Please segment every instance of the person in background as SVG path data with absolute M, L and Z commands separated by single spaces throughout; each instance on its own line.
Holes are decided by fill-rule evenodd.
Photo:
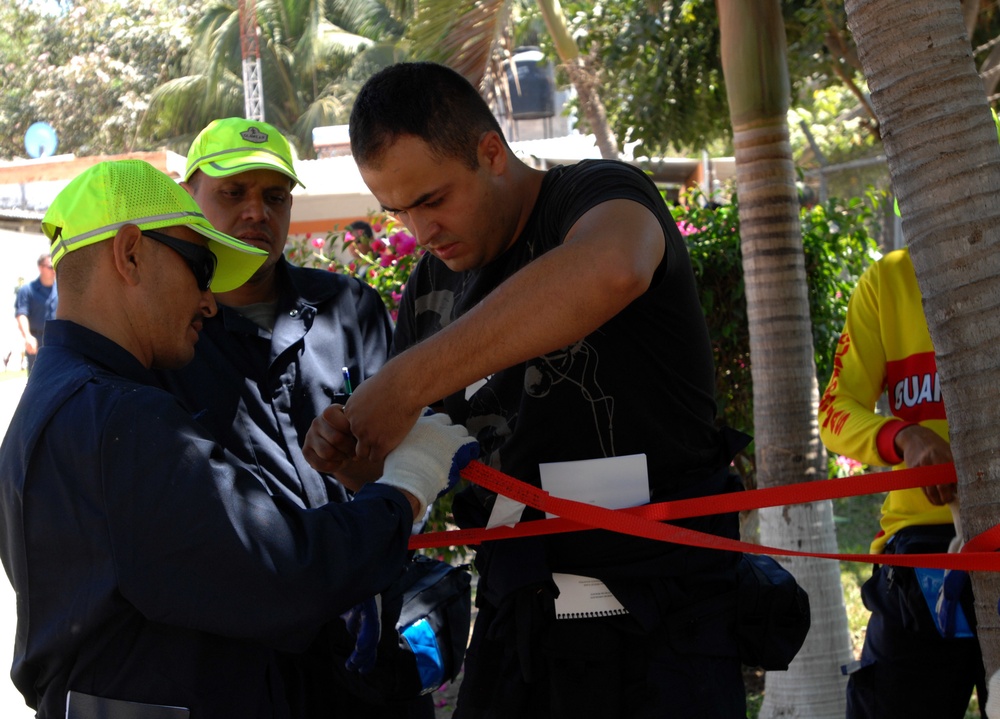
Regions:
M 371 244 L 374 239 L 374 232 L 372 227 L 367 221 L 361 220 L 356 220 L 348 225 L 346 229 L 349 231 L 353 238 L 353 246 L 356 252 L 365 254 L 372 253 Z
M 28 373 L 32 370 L 38 351 L 44 344 L 45 323 L 55 317 L 58 301 L 58 294 L 55 281 L 56 277 L 50 254 L 42 254 L 37 261 L 39 277 L 18 289 L 15 302 L 15 318 L 23 341 Z
M 820 437 L 830 451 L 873 466 L 918 467 L 952 462 L 945 408 L 940 392 L 935 356 L 909 251 L 905 249 L 888 253 L 864 272 L 850 298 L 845 326 L 838 345 L 833 374 L 819 406 Z M 965 716 L 973 687 L 978 689 L 981 705 L 985 705 L 985 676 L 979 645 L 975 637 L 943 636 L 917 574 L 921 569 L 876 565 L 862 588 L 863 603 L 871 612 L 860 661 L 852 667 L 846 693 L 849 719 L 960 719 Z M 871 545 L 872 553 L 905 554 L 947 552 L 956 535 L 957 499 L 955 483 L 942 483 L 934 486 L 889 492 L 883 504 L 879 530 Z M 876 402 L 886 392 L 890 417 L 876 412 Z M 973 619 L 971 591 L 965 597 L 963 616 Z M 914 691 L 920 687 L 933 687 L 933 691 Z
M 0 448 L 0 557 L 17 595 L 18 620 L 11 677 L 39 719 L 127 716 L 139 719 L 198 717 L 306 718 L 280 670 L 279 652 L 303 651 L 329 621 L 390 583 L 403 565 L 412 522 L 448 483 L 458 448 L 475 444 L 463 429 L 429 416 L 386 464 L 384 477 L 359 491 L 350 504 L 329 503 L 308 511 L 268 490 L 267 484 L 233 459 L 156 380 L 151 368 L 178 368 L 192 359 L 202 322 L 217 311 L 211 288 L 224 292 L 237 288 L 259 268 L 267 254 L 214 229 L 185 190 L 146 162 L 129 160 L 98 163 L 74 178 L 53 201 L 41 224 L 50 240 L 64 300 Z
M 349 398 L 343 414 L 329 412 L 313 423 L 305 452 L 314 463 L 332 469 L 356 456 L 378 461 L 404 437 L 426 404 L 442 403 L 453 420 L 461 419 L 478 438 L 485 463 L 528 483 L 546 485 L 541 469 L 571 469 L 578 492 L 587 473 L 619 503 L 630 493 L 632 505 L 735 490 L 728 468 L 738 442 L 717 427 L 712 352 L 686 247 L 656 186 L 641 171 L 618 161 L 587 161 L 546 171 L 531 169 L 513 154 L 488 106 L 473 86 L 453 70 L 431 63 L 402 63 L 370 77 L 358 96 L 350 120 L 351 148 L 364 180 L 385 211 L 394 213 L 426 251 L 406 285 L 394 338 L 393 358 Z M 745 696 L 735 638 L 736 554 L 666 544 L 606 532 L 592 531 L 485 543 L 477 548 L 477 614 L 456 711 L 464 719 L 674 716 L 744 718 Z M 461 527 L 480 527 L 537 518 L 541 514 L 474 486 L 455 496 L 454 514 Z M 557 618 L 556 604 L 570 593 L 566 574 L 588 577 L 610 590 L 593 618 Z M 681 522 L 686 526 L 735 539 L 738 520 L 729 514 Z M 558 608 L 560 615 L 591 612 L 589 599 L 579 607 Z
M 356 279 L 328 271 L 294 266 L 283 256 L 290 226 L 294 187 L 299 183 L 289 142 L 274 126 L 258 121 L 227 117 L 210 123 L 196 137 L 189 150 L 182 184 L 214 227 L 268 253 L 261 267 L 241 286 L 215 294 L 219 312 L 204 320 L 194 358 L 186 367 L 159 372 L 163 385 L 185 403 L 207 431 L 248 469 L 262 478 L 270 490 L 305 509 L 348 500 L 362 482 L 378 477 L 378 468 L 359 461 L 351 472 L 342 467 L 340 478 L 314 470 L 303 457 L 301 447 L 313 418 L 332 405 L 344 405 L 350 391 L 377 371 L 384 364 L 391 338 L 391 321 L 377 291 Z M 432 719 L 434 706 L 430 696 L 382 705 L 343 665 L 353 643 L 339 620 L 305 653 L 284 657 L 288 681 L 302 683 L 303 711 L 310 714 L 366 715 L 371 719 Z M 389 641 L 393 632 L 387 627 L 383 637 Z

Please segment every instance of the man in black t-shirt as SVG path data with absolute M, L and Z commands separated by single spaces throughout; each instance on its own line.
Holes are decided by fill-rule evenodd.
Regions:
M 406 286 L 389 363 L 355 391 L 342 413 L 326 413 L 313 424 L 304 454 L 329 470 L 355 455 L 378 460 L 397 443 L 425 406 L 443 400 L 444 409 L 479 439 L 483 461 L 523 481 L 544 486 L 539 467 L 580 460 L 611 462 L 612 495 L 626 491 L 621 461 L 644 454 L 643 503 L 732 491 L 728 468 L 733 449 L 715 423 L 714 376 L 711 348 L 685 245 L 657 189 L 643 173 L 621 162 L 591 161 L 539 172 L 514 157 L 486 103 L 461 75 L 433 63 L 407 63 L 390 67 L 371 78 L 357 97 L 350 124 L 352 151 L 368 187 L 386 210 L 397 215 L 427 251 Z M 482 544 L 477 552 L 479 611 L 467 659 L 457 713 L 469 717 L 690 716 L 745 717 L 745 699 L 734 636 L 735 555 L 591 531 Z M 622 609 L 605 618 L 556 619 L 554 573 L 582 575 L 603 581 Z M 464 528 L 541 516 L 473 486 L 455 497 L 455 517 Z M 734 538 L 739 534 L 734 515 L 680 521 L 683 526 Z

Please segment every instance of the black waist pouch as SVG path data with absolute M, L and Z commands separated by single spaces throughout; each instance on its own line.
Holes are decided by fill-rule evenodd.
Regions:
M 810 628 L 811 620 L 808 594 L 797 582 L 793 575 L 772 558 L 763 555 L 743 554 L 738 566 L 737 613 L 737 637 L 740 659 L 746 666 L 758 666 L 768 670 L 786 670 L 801 647 Z

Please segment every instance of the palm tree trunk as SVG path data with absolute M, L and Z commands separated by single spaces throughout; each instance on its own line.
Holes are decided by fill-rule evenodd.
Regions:
M 604 106 L 598 91 L 598 79 L 588 66 L 585 57 L 580 54 L 578 46 L 568 30 L 559 0 L 536 0 L 561 61 L 565 67 L 578 96 L 583 114 L 595 135 L 596 143 L 604 159 L 617 159 L 619 155 L 618 144 L 609 124 Z
M 784 27 L 779 0 L 718 0 L 722 59 L 733 126 L 754 395 L 754 419 L 758 486 L 766 487 L 826 477 L 826 455 L 819 439 L 817 417 L 819 390 L 816 380 L 797 192 L 786 118 L 789 96 Z M 765 679 L 765 698 L 760 717 L 842 717 L 845 710 L 845 685 L 839 667 L 850 660 L 850 645 L 838 565 L 824 559 L 781 560 L 809 593 L 814 624 L 805 643 L 787 672 L 769 672 Z M 761 542 L 819 552 L 837 551 L 830 501 L 761 512 Z
M 965 539 L 969 539 L 996 524 L 1000 490 L 1000 455 L 997 451 L 997 429 L 1000 419 L 996 377 L 1000 368 L 1000 312 L 1000 149 L 981 81 L 977 75 L 959 4 L 949 0 L 847 0 L 845 7 L 880 122 L 887 161 L 903 219 L 903 227 L 922 294 L 930 334 L 935 347 L 942 394 L 947 409 Z M 1000 573 L 977 573 L 973 576 L 979 637 L 988 676 L 1000 667 L 1000 619 L 997 614 Z

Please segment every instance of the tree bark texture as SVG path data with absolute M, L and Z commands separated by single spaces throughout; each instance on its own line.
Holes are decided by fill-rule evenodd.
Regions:
M 826 455 L 819 438 L 817 418 L 819 390 L 816 378 L 795 175 L 786 119 L 790 93 L 787 72 L 785 36 L 779 0 L 717 0 L 720 21 L 722 58 L 733 127 L 754 398 L 754 420 L 758 487 L 776 486 L 826 477 Z M 852 658 L 838 564 L 828 560 L 780 558 L 810 595 L 813 623 L 807 640 L 787 672 L 768 672 L 761 717 L 842 718 L 845 710 L 845 684 L 839 668 Z M 819 552 L 836 552 L 831 502 L 770 509 L 761 513 L 761 543 Z
M 902 215 L 903 233 L 910 249 L 934 346 L 957 474 L 964 536 L 968 539 L 995 525 L 1000 515 L 1000 455 L 996 431 L 1000 423 L 997 383 L 1000 355 L 1000 155 L 997 134 L 974 62 L 959 4 L 949 0 L 847 0 L 848 25 L 854 35 L 882 132 L 886 157 Z M 1000 667 L 1000 624 L 997 613 L 1000 573 L 976 573 L 973 578 L 980 641 L 988 676 Z

